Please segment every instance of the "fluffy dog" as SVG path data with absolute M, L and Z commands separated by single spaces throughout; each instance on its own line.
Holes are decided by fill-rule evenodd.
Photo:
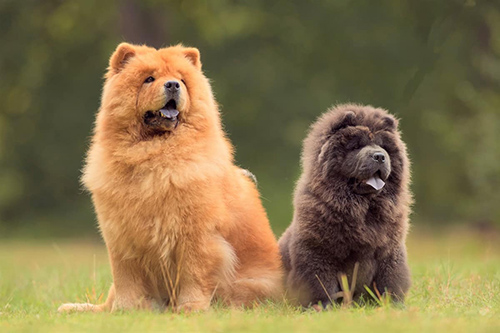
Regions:
M 355 264 L 360 263 L 353 294 L 356 299 L 364 292 L 364 285 L 391 294 L 395 300 L 402 301 L 410 286 L 410 278 L 405 244 L 411 200 L 409 189 L 409 165 L 405 145 L 401 140 L 397 120 L 383 109 L 357 105 L 340 105 L 330 110 L 316 121 L 304 143 L 302 159 L 303 172 L 296 187 L 294 201 L 294 217 L 292 223 L 280 239 L 279 244 L 285 270 L 287 288 L 292 297 L 304 306 L 320 303 L 327 305 L 342 294 L 338 277 L 342 272 L 352 279 Z
M 281 263 L 277 243 L 271 230 L 256 187 L 246 172 L 234 165 L 232 146 L 223 132 L 218 109 L 207 78 L 202 73 L 199 50 L 177 46 L 157 50 L 153 48 L 121 43 L 111 57 L 103 90 L 101 107 L 97 115 L 93 139 L 88 154 L 82 180 L 87 189 L 91 192 L 101 231 L 107 247 L 113 275 L 113 283 L 106 301 L 103 305 L 81 304 L 64 304 L 59 311 L 96 311 L 141 308 L 171 307 L 178 311 L 206 310 L 214 298 L 235 306 L 250 306 L 256 301 L 280 296 L 282 279 Z

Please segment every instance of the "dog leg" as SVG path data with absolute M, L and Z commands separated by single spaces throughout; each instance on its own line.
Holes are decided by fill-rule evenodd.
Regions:
M 184 243 L 180 248 L 177 261 L 180 266 L 180 288 L 179 295 L 176 306 L 176 310 L 180 312 L 187 312 L 207 310 L 216 291 L 220 284 L 225 284 L 227 279 L 232 279 L 236 263 L 236 259 L 233 248 L 219 235 L 213 235 L 195 243 Z
M 374 279 L 375 286 L 381 294 L 389 292 L 395 302 L 404 302 L 405 296 L 411 285 L 411 277 L 407 261 L 406 248 L 403 243 L 399 248 L 379 263 L 376 275 Z
M 138 309 L 153 309 L 153 301 L 145 287 L 146 285 L 146 274 L 140 262 L 135 259 L 124 259 L 110 253 L 112 270 L 114 282 L 114 287 L 115 291 L 114 300 L 110 311 Z
M 291 265 L 292 269 L 289 273 L 286 281 L 287 289 L 292 299 L 294 299 L 303 306 L 315 305 L 321 302 L 323 308 L 337 300 L 340 289 L 338 277 L 339 270 L 334 264 L 334 259 L 329 256 L 325 256 L 325 253 L 330 253 L 328 249 L 321 250 L 318 246 L 311 248 L 307 245 L 307 240 L 302 240 L 301 244 L 296 245 L 301 249 L 299 253 L 294 253 L 291 258 Z M 317 244 L 313 241 L 312 244 Z

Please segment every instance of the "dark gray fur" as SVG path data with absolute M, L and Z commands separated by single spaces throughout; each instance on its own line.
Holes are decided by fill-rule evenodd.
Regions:
M 338 275 L 345 272 L 351 282 L 355 263 L 359 263 L 354 299 L 365 292 L 365 285 L 373 290 L 375 285 L 379 293 L 390 292 L 394 300 L 402 302 L 411 284 L 405 242 L 412 199 L 408 186 L 410 181 L 409 164 L 405 145 L 401 140 L 397 120 L 383 109 L 357 105 L 340 105 L 329 110 L 314 123 L 304 143 L 302 158 L 303 172 L 296 186 L 294 201 L 294 216 L 291 224 L 279 241 L 285 272 L 286 285 L 290 296 L 304 306 L 320 303 L 327 305 L 340 290 Z M 366 180 L 375 173 L 387 183 L 381 190 L 375 191 L 366 185 Z M 374 151 L 384 155 L 386 163 L 375 163 L 373 159 Z

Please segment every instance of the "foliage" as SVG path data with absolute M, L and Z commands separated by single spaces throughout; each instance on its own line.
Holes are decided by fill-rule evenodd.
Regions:
M 401 127 L 413 161 L 413 187 L 417 203 L 415 207 L 417 220 L 451 221 L 462 220 L 500 223 L 500 76 L 500 3 L 494 0 L 398 1 L 273 1 L 256 0 L 251 2 L 222 0 L 148 1 L 5 1 L 0 2 L 0 37 L 3 45 L 0 57 L 0 168 L 0 218 L 5 230 L 52 225 L 57 232 L 93 231 L 91 202 L 78 185 L 79 172 L 99 100 L 102 78 L 110 54 L 118 43 L 123 40 L 160 47 L 180 42 L 200 48 L 205 72 L 213 81 L 213 87 L 222 110 L 226 129 L 237 149 L 237 162 L 257 175 L 264 202 L 276 231 L 282 231 L 290 221 L 292 213 L 291 199 L 294 183 L 300 172 L 299 160 L 301 143 L 310 124 L 333 103 L 358 102 L 387 108 L 401 119 Z

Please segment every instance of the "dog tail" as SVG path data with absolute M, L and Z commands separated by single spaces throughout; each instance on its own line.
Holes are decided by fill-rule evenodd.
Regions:
M 240 170 L 243 174 L 244 175 L 252 180 L 255 184 L 256 185 L 258 185 L 257 179 L 255 175 L 253 173 L 246 169 L 240 168 Z
M 244 274 L 247 275 L 236 279 L 228 289 L 224 288 L 217 293 L 216 297 L 225 303 L 234 307 L 242 307 L 251 308 L 258 303 L 268 300 L 272 300 L 276 301 L 281 299 L 283 295 L 282 280 L 282 274 L 280 269 L 280 271 L 257 274 Z

